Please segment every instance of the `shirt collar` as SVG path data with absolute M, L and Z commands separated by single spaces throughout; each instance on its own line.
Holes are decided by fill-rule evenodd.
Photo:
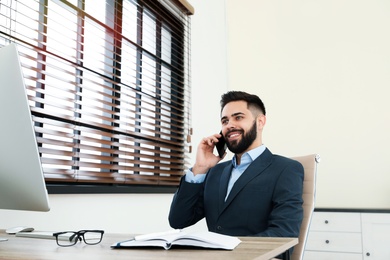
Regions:
M 265 151 L 266 147 L 264 144 L 261 145 L 243 154 L 241 158 L 241 166 L 242 164 L 242 163 L 247 162 L 248 164 L 252 162 L 257 158 Z M 233 156 L 232 160 L 232 164 L 236 169 L 237 165 L 236 156 Z

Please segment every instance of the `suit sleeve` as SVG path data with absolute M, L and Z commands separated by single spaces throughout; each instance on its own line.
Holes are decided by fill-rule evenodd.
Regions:
M 204 217 L 203 202 L 203 191 L 204 183 L 189 183 L 185 181 L 185 177 L 182 177 L 180 184 L 178 189 L 174 195 L 171 205 L 168 219 L 171 227 L 175 229 L 182 229 L 190 226 L 196 223 Z
M 299 237 L 300 228 L 303 217 L 303 197 L 302 199 L 304 172 L 303 167 L 298 161 L 294 161 L 282 170 L 276 184 L 272 201 L 273 208 L 269 217 L 268 228 L 262 232 L 257 234 L 257 236 L 278 237 Z

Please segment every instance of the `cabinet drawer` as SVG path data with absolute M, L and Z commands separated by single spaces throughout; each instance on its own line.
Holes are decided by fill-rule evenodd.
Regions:
M 303 260 L 361 260 L 363 259 L 362 254 L 352 253 L 343 253 L 325 252 L 324 252 L 305 251 L 304 255 Z
M 360 213 L 349 213 L 327 212 L 314 212 L 312 220 L 310 227 L 310 230 L 317 231 L 330 231 L 351 232 L 361 232 L 361 220 Z
M 358 253 L 362 253 L 362 240 L 361 233 L 332 232 L 326 232 L 310 231 L 309 233 L 308 240 L 306 246 L 306 250 L 318 251 L 341 252 Z

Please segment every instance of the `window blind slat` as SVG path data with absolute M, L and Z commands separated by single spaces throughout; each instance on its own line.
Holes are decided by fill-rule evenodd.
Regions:
M 108 0 L 104 3 L 91 0 L 78 1 L 77 6 L 63 0 L 30 0 L 29 4 L 19 1 L 3 0 L 0 14 L 5 19 L 0 19 L 0 46 L 10 41 L 18 43 L 21 60 L 43 168 L 47 183 L 80 183 L 177 186 L 188 162 L 190 147 L 189 137 L 191 133 L 190 120 L 190 44 L 189 40 L 191 7 L 186 1 L 166 0 L 161 2 L 150 0 Z

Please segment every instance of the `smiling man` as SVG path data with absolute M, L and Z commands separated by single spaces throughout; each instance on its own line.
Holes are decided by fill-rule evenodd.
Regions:
M 174 196 L 169 213 L 169 222 L 172 228 L 181 229 L 193 225 L 205 217 L 209 231 L 234 236 L 261 236 L 284 237 L 298 237 L 303 215 L 302 201 L 303 178 L 303 166 L 298 162 L 272 153 L 263 143 L 262 132 L 266 122 L 266 111 L 263 103 L 258 96 L 239 91 L 230 91 L 221 96 L 221 117 L 222 135 L 226 142 L 228 149 L 235 154 L 231 161 L 219 163 L 221 158 L 213 153 L 215 145 L 219 142 L 220 134 L 215 134 L 202 139 L 198 147 L 195 164 L 186 173 L 183 177 L 179 187 Z

